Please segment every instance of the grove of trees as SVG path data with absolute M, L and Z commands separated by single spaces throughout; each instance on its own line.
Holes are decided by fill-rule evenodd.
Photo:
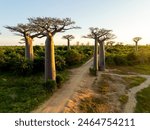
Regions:
M 38 37 L 38 38 L 45 37 L 46 37 L 45 46 L 45 81 L 52 80 L 56 81 L 56 76 L 55 57 L 54 43 L 53 39 L 54 35 L 59 32 L 64 32 L 71 29 L 76 29 L 80 27 L 74 26 L 75 22 L 73 21 L 69 18 L 59 19 L 60 18 L 42 17 L 38 17 L 36 18 L 28 18 L 29 23 L 27 24 L 19 24 L 16 26 L 5 26 L 5 28 L 6 28 L 13 32 L 17 32 L 23 36 L 26 44 L 25 55 L 27 59 L 33 60 L 33 46 L 32 44 L 33 38 Z

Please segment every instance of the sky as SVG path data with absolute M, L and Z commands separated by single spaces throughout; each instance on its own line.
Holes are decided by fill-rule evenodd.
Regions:
M 123 42 L 127 44 L 134 44 L 131 38 L 138 36 L 143 37 L 139 44 L 150 44 L 150 32 L 149 34 L 150 26 L 150 0 L 0 0 L 0 32 L 2 33 L 0 36 L 0 45 L 20 45 L 19 43 L 21 38 L 3 27 L 7 25 L 12 26 L 18 25 L 16 24 L 21 23 L 28 23 L 27 18 L 32 17 L 51 17 L 64 18 L 68 17 L 75 21 L 77 26 L 81 26 L 81 29 L 71 30 L 64 33 L 58 33 L 54 38 L 56 44 L 66 44 L 66 41 L 61 37 L 67 34 L 71 34 L 75 36 L 75 38 L 72 42 L 72 44 L 78 41 L 81 43 L 93 42 L 93 40 L 86 39 L 82 38 L 83 35 L 87 35 L 89 32 L 89 27 L 96 27 L 109 29 L 113 30 L 113 33 L 118 37 L 114 40 L 117 42 Z M 34 45 L 44 43 L 45 39 L 34 39 Z

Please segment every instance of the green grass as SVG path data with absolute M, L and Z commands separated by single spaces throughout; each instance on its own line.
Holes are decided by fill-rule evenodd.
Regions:
M 123 77 L 123 78 L 127 83 L 127 89 L 129 89 L 137 86 L 144 82 L 146 79 L 147 78 L 137 76 L 135 77 Z
M 136 97 L 137 101 L 136 108 L 135 107 L 135 112 L 140 113 L 150 113 L 150 85 L 149 87 L 144 89 L 137 93 Z
M 126 95 L 122 95 L 119 97 L 119 101 L 123 104 L 126 104 L 128 101 L 128 96 Z
M 112 66 L 107 68 L 116 69 L 120 71 L 117 71 L 114 73 L 123 74 L 138 73 L 141 74 L 150 75 L 150 66 L 149 68 L 150 65 L 148 64 L 138 64 L 140 65 L 128 66 Z
M 16 76 L 13 75 L 9 73 L 5 73 L 0 75 L 0 112 L 29 112 L 33 110 L 39 105 L 52 95 L 53 92 L 48 90 L 45 86 L 44 83 L 44 75 L 42 74 L 38 74 L 26 77 Z M 68 76 L 68 72 L 64 71 L 59 74 L 63 76 L 61 77 L 65 77 L 64 80 L 65 81 L 66 81 Z

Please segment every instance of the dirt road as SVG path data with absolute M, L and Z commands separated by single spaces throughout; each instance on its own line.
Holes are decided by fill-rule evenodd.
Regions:
M 129 113 L 130 113 L 134 112 L 134 108 L 136 107 L 137 100 L 136 102 L 136 93 L 143 89 L 148 87 L 150 84 L 150 76 L 146 75 L 138 75 L 145 78 L 147 79 L 147 80 L 138 86 L 134 87 L 135 88 L 131 88 L 128 94 L 128 98 L 129 98 L 124 110 L 124 112 Z
M 50 113 L 63 112 L 64 109 L 68 102 L 71 98 L 75 92 L 79 90 L 86 85 L 87 85 L 91 86 L 94 80 L 94 78 L 89 75 L 89 68 L 92 64 L 93 59 L 91 59 L 83 65 L 81 67 L 77 68 L 71 70 L 72 74 L 67 82 L 63 84 L 63 86 L 54 93 L 50 99 L 45 102 L 45 103 L 40 106 L 35 110 L 32 112 L 41 113 Z

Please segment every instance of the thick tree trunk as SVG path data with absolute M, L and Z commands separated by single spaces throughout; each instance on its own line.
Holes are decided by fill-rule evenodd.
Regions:
M 27 36 L 25 38 L 26 47 L 25 45 L 25 58 L 30 59 L 28 60 L 33 60 L 34 59 L 33 48 L 33 44 L 32 43 L 33 39 L 31 37 Z
M 101 71 L 105 71 L 105 49 L 104 42 L 101 42 L 99 48 L 99 70 Z
M 137 53 L 138 50 L 138 42 L 135 42 L 135 49 Z
M 95 43 L 94 54 L 94 64 L 93 62 L 94 65 L 93 66 L 97 76 L 98 66 L 98 43 L 97 39 L 95 39 Z
M 49 80 L 47 79 L 56 80 L 56 74 L 55 59 L 54 44 L 53 39 L 53 35 L 52 37 L 50 33 L 47 37 L 46 41 L 45 42 L 45 81 Z
M 70 41 L 71 40 L 67 39 L 68 45 L 68 50 L 72 49 L 70 47 Z

